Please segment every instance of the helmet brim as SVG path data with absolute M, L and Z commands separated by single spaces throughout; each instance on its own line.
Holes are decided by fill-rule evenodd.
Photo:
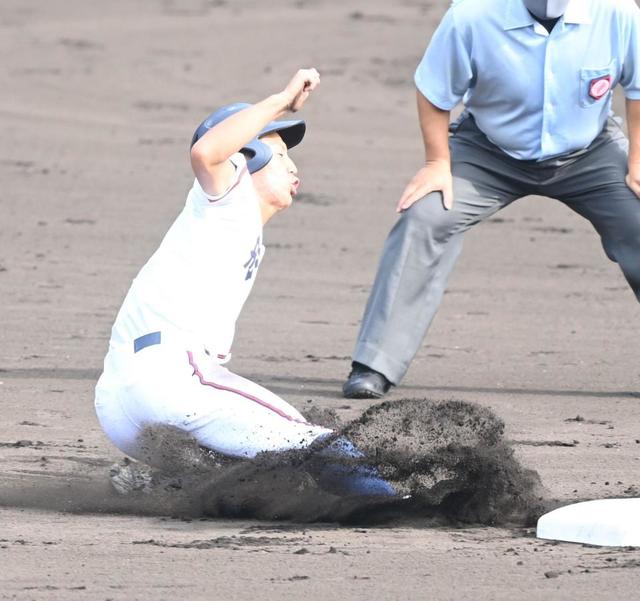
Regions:
M 257 137 L 259 138 L 270 133 L 278 133 L 287 147 L 289 149 L 290 149 L 298 145 L 304 137 L 306 130 L 306 123 L 302 120 L 285 120 L 283 121 L 274 121 L 270 123 L 264 128 L 260 132 Z

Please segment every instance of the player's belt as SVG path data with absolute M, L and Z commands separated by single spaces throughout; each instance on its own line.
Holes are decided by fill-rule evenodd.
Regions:
M 161 343 L 161 331 L 153 332 L 134 339 L 134 354 L 145 348 L 149 346 L 155 345 Z
M 161 335 L 161 331 L 152 332 L 139 337 L 134 340 L 134 353 L 136 353 L 147 347 L 159 344 L 162 342 Z M 204 352 L 208 355 L 214 357 L 219 361 L 225 361 L 230 359 L 230 353 L 226 354 L 215 354 L 203 347 Z

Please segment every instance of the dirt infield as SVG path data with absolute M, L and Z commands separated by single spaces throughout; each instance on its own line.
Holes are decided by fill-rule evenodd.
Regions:
M 340 389 L 384 237 L 394 220 L 394 202 L 423 157 L 415 116 L 412 74 L 447 1 L 227 0 L 50 0 L 4 0 L 0 9 L 0 132 L 0 410 L 0 599 L 207 599 L 474 599 L 632 599 L 640 582 L 640 553 L 634 549 L 603 549 L 535 540 L 531 527 L 441 526 L 417 518 L 401 524 L 372 527 L 288 523 L 132 514 L 125 505 L 106 513 L 79 503 L 78 491 L 89 491 L 93 500 L 108 495 L 108 465 L 122 458 L 100 431 L 93 410 L 93 390 L 105 354 L 112 321 L 133 276 L 154 249 L 183 204 L 191 182 L 187 151 L 193 128 L 216 105 L 235 100 L 254 101 L 283 86 L 298 66 L 316 66 L 323 83 L 304 111 L 309 130 L 304 144 L 292 153 L 302 174 L 301 194 L 292 209 L 274 219 L 265 229 L 266 259 L 239 324 L 231 369 L 272 389 L 305 412 L 333 410 L 344 422 L 358 417 L 369 404 L 340 398 Z M 524 467 L 538 472 L 549 497 L 563 501 L 640 494 L 640 392 L 637 303 L 615 265 L 607 260 L 590 225 L 553 200 L 532 197 L 520 201 L 466 235 L 465 249 L 433 328 L 403 384 L 388 396 L 391 401 L 411 397 L 474 402 L 493 411 L 505 422 L 505 437 Z

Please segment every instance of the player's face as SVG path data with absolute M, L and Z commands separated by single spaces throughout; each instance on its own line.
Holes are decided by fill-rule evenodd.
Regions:
M 263 203 L 265 203 L 273 213 L 280 211 L 290 206 L 299 186 L 299 180 L 296 166 L 289 156 L 286 146 L 278 133 L 270 133 L 259 139 L 271 148 L 273 155 L 271 159 L 264 168 L 253 174 L 254 184 Z

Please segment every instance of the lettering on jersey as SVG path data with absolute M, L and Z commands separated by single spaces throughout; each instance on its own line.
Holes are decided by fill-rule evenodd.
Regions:
M 243 267 L 247 270 L 245 277 L 245 281 L 250 279 L 259 266 L 261 249 L 261 237 L 259 236 L 256 242 L 254 249 L 250 253 L 250 257 Z

